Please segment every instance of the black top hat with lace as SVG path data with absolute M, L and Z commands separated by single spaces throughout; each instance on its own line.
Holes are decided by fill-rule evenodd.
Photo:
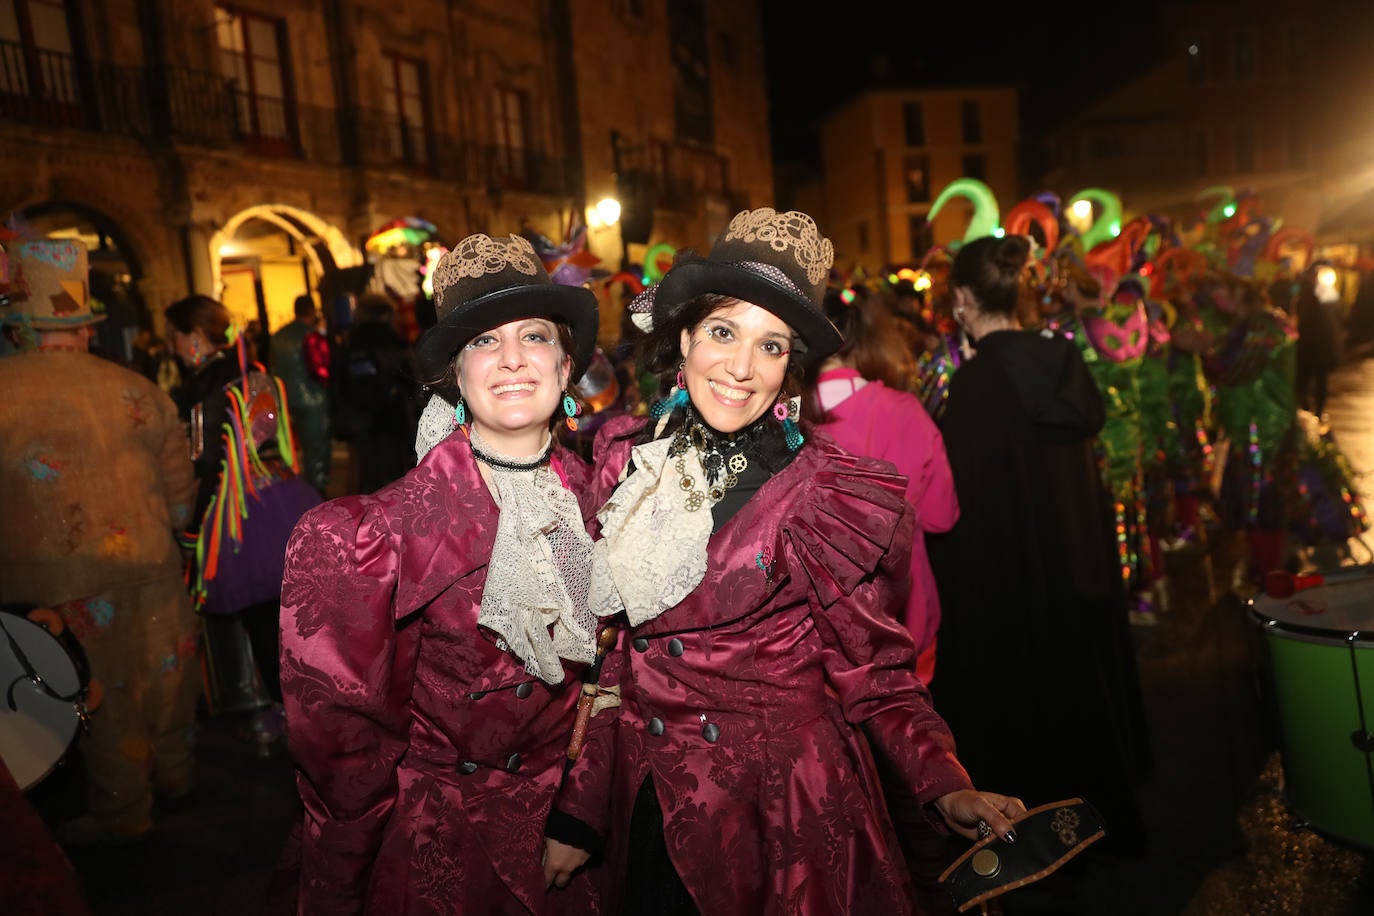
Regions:
M 799 360 L 806 366 L 816 365 L 839 349 L 843 341 L 838 331 L 823 313 L 822 302 L 834 256 L 832 241 L 821 236 L 813 218 L 796 210 L 780 213 L 769 207 L 739 212 L 714 243 L 707 257 L 689 256 L 678 261 L 659 282 L 629 306 L 641 329 L 665 319 L 672 309 L 699 295 L 712 293 L 726 295 L 763 307 L 788 323 L 806 344 Z
M 415 344 L 415 357 L 423 378 L 433 378 L 445 374 L 457 350 L 481 333 L 508 322 L 532 316 L 565 322 L 570 327 L 574 342 L 572 379 L 577 380 L 590 364 L 595 351 L 599 309 L 594 294 L 582 287 L 554 284 L 528 239 L 518 236 L 491 237 L 477 233 L 462 240 L 441 258 L 434 270 L 433 283 L 437 321 Z

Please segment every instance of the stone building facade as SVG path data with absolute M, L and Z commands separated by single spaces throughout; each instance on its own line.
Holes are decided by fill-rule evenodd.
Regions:
M 590 230 L 590 249 L 612 273 L 654 244 L 704 247 L 735 208 L 771 203 L 772 184 L 759 3 L 720 0 L 410 0 L 7 0 L 0 12 L 0 219 L 11 215 L 29 231 L 81 234 L 95 250 L 92 266 L 107 265 L 117 326 L 159 325 L 162 307 L 190 291 L 222 296 L 243 318 L 265 318 L 269 330 L 289 320 L 294 294 L 316 295 L 333 322 L 342 291 L 355 289 L 379 257 L 364 244 L 377 229 L 404 217 L 432 225 L 437 241 L 450 243 L 472 232 L 507 233 L 529 227 L 556 241 L 602 196 L 622 199 L 623 220 Z M 612 338 L 619 318 L 610 314 L 605 328 Z
M 1005 210 L 1020 199 L 1018 168 L 1020 152 L 1018 93 L 1011 87 L 971 87 L 876 89 L 860 92 L 822 118 L 819 129 L 823 175 L 818 186 L 807 190 L 814 212 L 823 214 L 836 248 L 836 261 L 845 271 L 860 267 L 871 272 L 892 265 L 918 263 L 934 244 L 945 244 L 964 235 L 972 209 L 962 199 L 942 209 L 933 222 L 927 216 L 942 189 L 960 177 L 975 178 L 987 184 Z

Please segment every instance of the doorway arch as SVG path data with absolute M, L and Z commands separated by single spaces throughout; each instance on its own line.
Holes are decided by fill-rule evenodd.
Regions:
M 263 204 L 248 207 L 233 215 L 209 240 L 211 272 L 216 294 L 245 327 L 251 321 L 259 321 L 264 337 L 292 320 L 294 299 L 301 294 L 312 295 L 329 325 L 335 322 L 328 304 L 319 302 L 321 280 L 341 269 L 361 264 L 364 258 L 336 226 L 308 211 L 282 204 Z

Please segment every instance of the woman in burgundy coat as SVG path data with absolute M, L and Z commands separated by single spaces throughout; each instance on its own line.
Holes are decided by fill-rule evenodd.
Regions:
M 1025 808 L 1015 799 L 975 791 L 954 755 L 953 741 L 915 673 L 914 640 L 890 609 L 905 592 L 913 526 L 904 480 L 887 463 L 848 455 L 826 437 L 798 428 L 796 402 L 803 370 L 839 348 L 839 335 L 819 309 L 834 251 L 808 215 L 764 209 L 738 213 L 706 258 L 685 257 L 633 307 L 650 309 L 643 366 L 676 383 L 650 419 L 613 420 L 598 436 L 594 469 L 596 490 L 607 495 L 593 558 L 590 605 L 601 616 L 624 614 L 631 628 L 602 679 L 621 696 L 616 767 L 586 767 L 566 783 L 557 808 L 585 819 L 603 793 L 612 799 L 602 901 L 608 912 L 736 914 L 902 913 L 911 911 L 911 890 L 866 745 L 884 755 L 929 812 L 969 839 L 982 827 L 1005 835 Z M 614 745 L 606 741 L 583 754 L 605 753 Z
M 596 913 L 599 905 L 585 874 L 555 893 L 541 864 L 546 826 L 562 854 L 580 859 L 598 842 L 596 824 L 549 816 L 571 733 L 581 668 L 593 658 L 598 622 L 586 603 L 591 542 L 576 494 L 587 492 L 587 467 L 550 435 L 569 407 L 566 391 L 592 357 L 597 326 L 596 299 L 585 289 L 554 285 L 526 239 L 468 237 L 442 259 L 434 274 L 439 321 L 415 346 L 432 387 L 455 397 L 454 432 L 429 450 L 415 470 L 373 494 L 332 500 L 303 517 L 288 546 L 282 609 L 282 676 L 290 744 L 305 812 L 298 838 L 294 909 L 303 914 Z

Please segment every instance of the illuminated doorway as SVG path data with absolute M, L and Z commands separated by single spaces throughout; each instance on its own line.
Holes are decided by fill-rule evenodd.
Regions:
M 337 228 L 309 212 L 281 205 L 264 205 L 247 208 L 231 218 L 210 240 L 211 266 L 218 296 L 241 326 L 247 328 L 256 321 L 260 341 L 294 319 L 294 302 L 301 294 L 311 295 L 330 329 L 339 321 L 333 303 L 320 302 L 319 291 L 323 279 L 339 270 L 362 263 L 362 257 Z

